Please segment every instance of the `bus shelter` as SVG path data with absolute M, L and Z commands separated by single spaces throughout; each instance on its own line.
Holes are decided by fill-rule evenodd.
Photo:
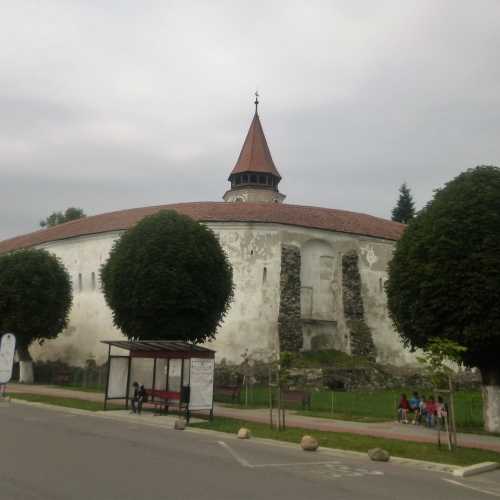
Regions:
M 127 409 L 133 394 L 133 383 L 137 382 L 145 388 L 148 400 L 167 411 L 171 408 L 185 414 L 188 421 L 192 412 L 207 411 L 213 417 L 213 398 L 215 351 L 196 345 L 181 341 L 154 340 L 140 341 L 117 341 L 101 341 L 108 346 L 108 358 L 104 410 L 109 400 L 124 400 Z

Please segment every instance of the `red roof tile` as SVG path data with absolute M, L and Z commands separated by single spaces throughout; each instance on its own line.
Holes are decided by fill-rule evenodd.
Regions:
M 202 222 L 241 222 L 274 223 L 368 236 L 390 240 L 398 240 L 406 225 L 368 215 L 333 209 L 285 204 L 259 203 L 193 202 L 138 208 L 107 213 L 88 217 L 6 240 L 0 242 L 0 254 L 45 243 L 74 237 L 128 229 L 144 217 L 165 209 L 175 210 Z
M 248 132 L 237 162 L 232 171 L 231 175 L 244 172 L 249 172 L 268 173 L 282 179 L 273 161 L 258 114 L 256 111 Z

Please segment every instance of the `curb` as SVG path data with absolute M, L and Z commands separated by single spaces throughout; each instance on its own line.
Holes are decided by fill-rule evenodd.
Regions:
M 453 475 L 457 477 L 462 477 L 462 478 L 480 474 L 492 471 L 500 468 L 500 464 L 493 462 L 484 462 L 465 467 L 458 468 L 453 471 Z

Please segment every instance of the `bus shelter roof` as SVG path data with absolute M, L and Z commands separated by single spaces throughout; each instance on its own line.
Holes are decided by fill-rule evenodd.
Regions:
M 100 341 L 110 346 L 130 351 L 130 356 L 136 358 L 185 358 L 198 357 L 213 358 L 215 355 L 215 351 L 204 347 L 183 341 L 171 340 L 157 340 L 127 341 L 114 340 L 110 341 Z

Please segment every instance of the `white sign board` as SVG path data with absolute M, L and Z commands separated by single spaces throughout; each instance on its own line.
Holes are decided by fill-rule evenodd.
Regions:
M 14 335 L 9 333 L 5 333 L 1 338 L 0 343 L 0 384 L 5 384 L 11 380 L 14 359 L 15 349 L 16 340 Z
M 127 378 L 129 358 L 127 357 L 111 357 L 109 360 L 109 374 L 107 398 L 126 398 L 127 382 Z
M 213 405 L 214 364 L 214 359 L 200 358 L 192 358 L 190 366 L 190 395 L 189 410 L 211 410 Z

